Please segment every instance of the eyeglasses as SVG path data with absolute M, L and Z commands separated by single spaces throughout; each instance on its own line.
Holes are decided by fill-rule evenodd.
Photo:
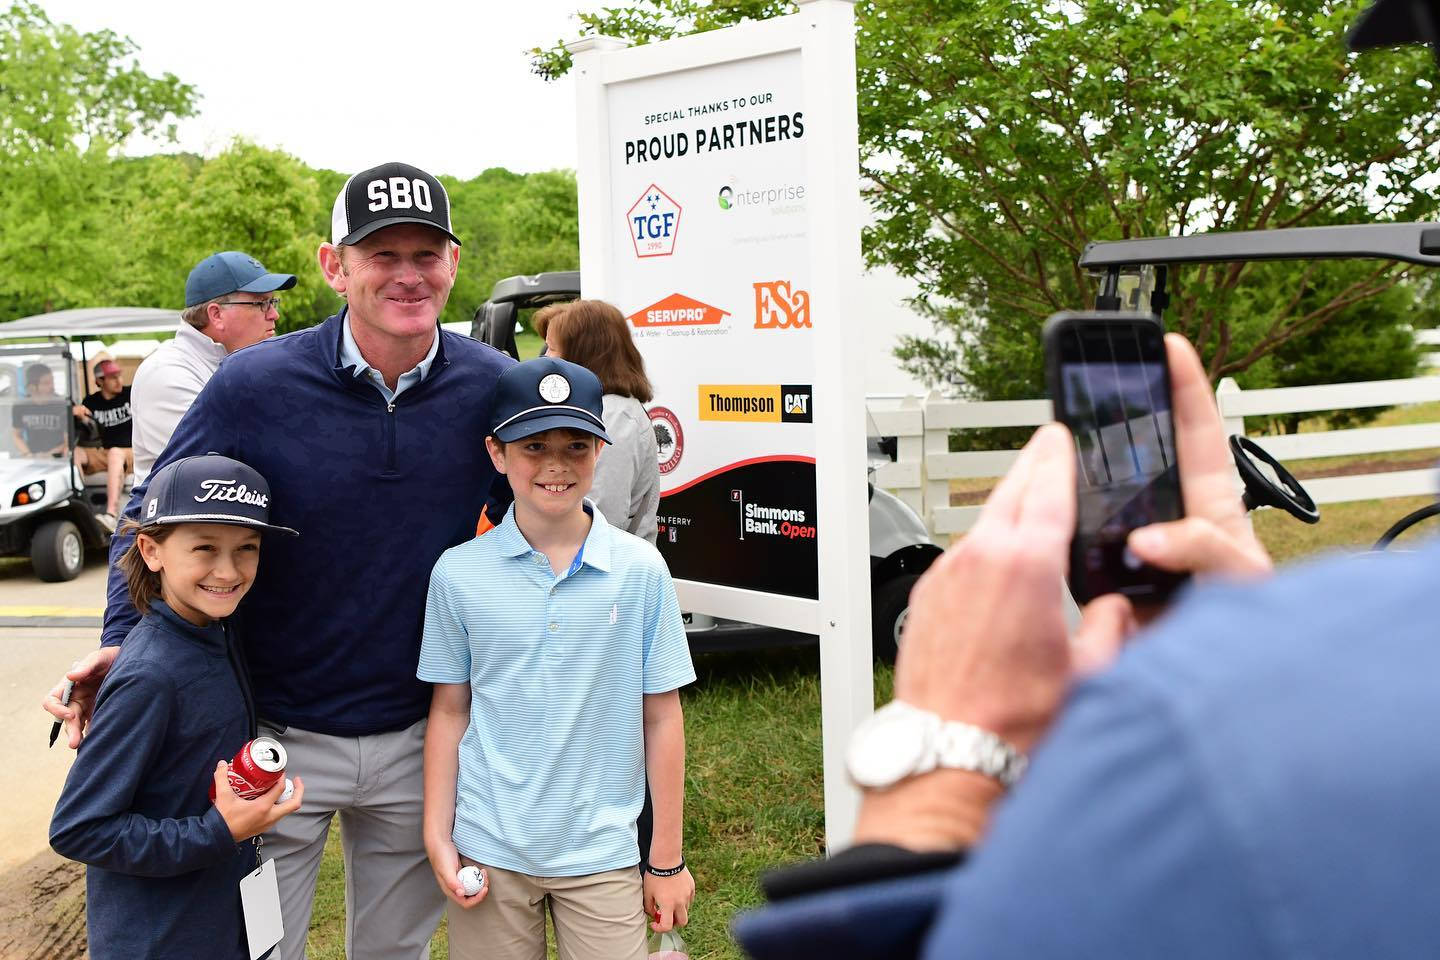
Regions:
M 217 305 L 236 305 L 243 306 L 258 307 L 267 312 L 272 308 L 278 310 L 281 302 L 280 298 L 276 297 L 258 301 L 217 301 Z

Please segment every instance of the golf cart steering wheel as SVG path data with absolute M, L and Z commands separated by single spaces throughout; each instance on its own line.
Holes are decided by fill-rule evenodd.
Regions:
M 1262 506 L 1279 507 L 1305 523 L 1312 524 L 1319 522 L 1320 514 L 1312 498 L 1284 466 L 1251 439 L 1233 434 L 1229 439 L 1232 456 L 1245 488 L 1242 500 L 1248 512 Z M 1256 464 L 1257 460 L 1270 468 L 1274 476 L 1274 481 Z

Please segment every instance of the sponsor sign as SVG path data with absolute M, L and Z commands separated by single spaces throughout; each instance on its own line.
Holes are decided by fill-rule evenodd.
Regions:
M 656 393 L 651 413 L 659 450 L 661 489 L 659 546 L 675 578 L 811 598 L 817 597 L 818 531 L 815 500 L 814 330 L 826 320 L 812 311 L 806 123 L 800 52 L 793 50 L 608 85 L 609 223 L 624 226 L 603 292 L 626 314 Z M 744 490 L 744 505 L 729 500 L 735 490 Z

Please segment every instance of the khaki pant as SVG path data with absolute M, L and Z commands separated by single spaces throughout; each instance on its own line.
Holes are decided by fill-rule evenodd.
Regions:
M 547 902 L 555 926 L 557 954 L 560 960 L 646 960 L 646 920 L 643 913 L 643 888 L 639 870 L 635 866 L 578 877 L 537 877 L 487 866 L 486 871 L 491 893 L 478 905 L 466 911 L 447 901 L 450 960 L 541 960 L 546 957 L 545 912 Z

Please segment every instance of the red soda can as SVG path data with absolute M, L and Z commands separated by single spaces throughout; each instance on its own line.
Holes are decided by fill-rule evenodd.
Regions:
M 236 795 L 243 799 L 252 800 L 264 794 L 283 776 L 287 761 L 286 751 L 278 741 L 267 737 L 260 737 L 245 744 L 231 761 L 228 771 L 229 782 Z M 215 800 L 215 789 L 213 779 L 210 788 L 210 800 Z

